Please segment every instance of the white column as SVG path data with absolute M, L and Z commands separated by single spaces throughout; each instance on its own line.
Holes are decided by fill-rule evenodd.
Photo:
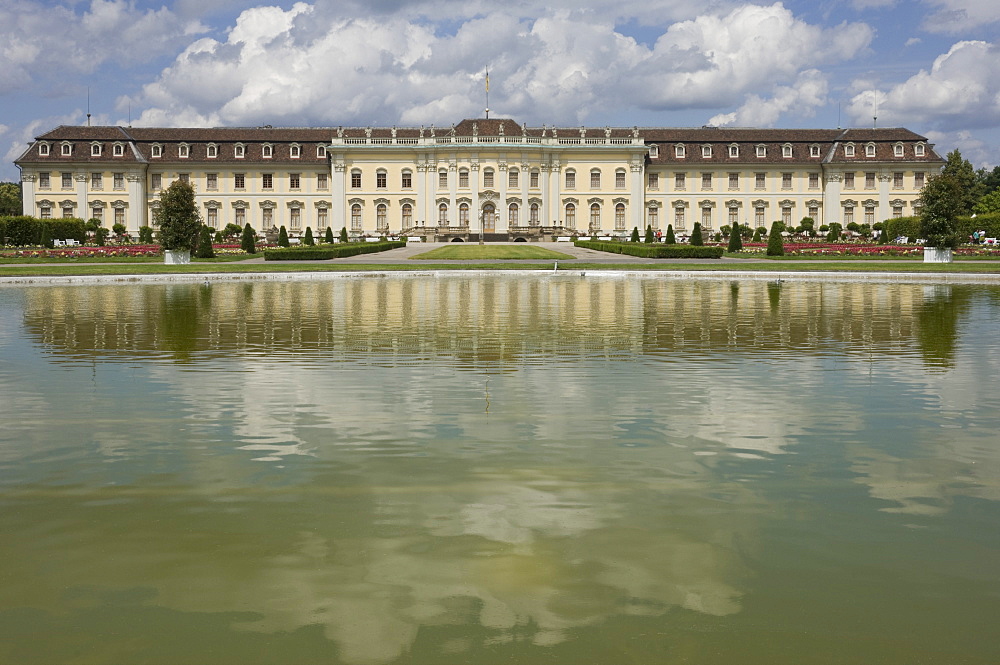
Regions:
M 875 221 L 879 222 L 887 218 L 891 217 L 890 196 L 890 183 L 892 179 L 891 174 L 878 174 L 879 184 L 879 193 L 878 206 L 876 213 Z M 865 220 L 862 218 L 861 223 Z
M 632 226 L 639 229 L 640 233 L 644 233 L 646 225 L 644 213 L 645 208 L 644 193 L 644 175 L 642 162 L 633 162 L 630 166 L 630 170 L 629 177 L 631 178 L 630 187 L 631 192 L 630 199 L 631 216 Z
M 137 234 L 140 226 L 145 224 L 146 211 L 145 178 L 139 173 L 126 173 L 128 193 L 128 207 L 126 215 L 126 229 L 129 234 Z
M 339 234 L 340 230 L 346 227 L 347 217 L 346 184 L 346 166 L 341 158 L 333 163 L 331 178 L 331 223 L 333 226 L 335 234 Z
M 478 161 L 473 161 L 470 167 L 470 178 L 472 181 L 472 199 L 469 222 L 471 232 L 477 231 L 482 234 L 482 219 L 481 212 L 479 208 L 480 172 L 480 165 Z
M 548 195 L 547 223 L 564 223 L 560 198 L 560 183 L 561 165 L 558 160 L 554 160 L 551 166 L 547 186 Z
M 37 176 L 33 174 L 26 174 L 22 172 L 21 176 L 22 188 L 22 214 L 26 216 L 37 216 L 38 212 L 36 208 L 35 195 L 35 189 Z
M 87 214 L 87 187 L 88 173 L 77 173 L 74 177 L 76 182 L 77 216 L 85 220 L 89 218 Z
M 529 226 L 530 216 L 528 198 L 530 179 L 530 164 L 525 160 L 521 165 L 521 171 L 519 180 L 519 184 L 521 191 L 521 201 L 518 222 L 518 226 Z
M 457 180 L 458 176 L 457 163 L 454 154 L 448 164 L 448 192 L 449 196 L 448 211 L 448 216 L 449 226 L 455 226 L 458 224 L 457 195 Z
M 842 177 L 841 173 L 834 173 L 827 176 L 824 191 L 824 206 L 823 219 L 824 223 L 828 225 L 834 222 L 840 223 L 841 219 L 840 204 L 841 185 Z
M 495 228 L 497 232 L 505 232 L 508 228 L 507 192 L 509 179 L 508 166 L 505 160 L 505 155 L 501 155 L 498 160 L 499 194 L 499 199 L 497 203 L 497 223 Z

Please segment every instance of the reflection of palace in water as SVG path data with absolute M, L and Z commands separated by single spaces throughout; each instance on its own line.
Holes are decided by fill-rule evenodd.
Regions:
M 683 281 L 660 277 L 599 278 L 561 274 L 550 278 L 366 277 L 320 281 L 194 285 L 58 287 L 27 289 L 26 326 L 46 345 L 69 352 L 109 351 L 203 353 L 216 354 L 234 351 L 294 353 L 299 350 L 334 354 L 376 354 L 381 359 L 444 353 L 475 362 L 519 358 L 538 353 L 589 356 L 653 353 L 729 346 L 746 351 L 792 347 L 805 354 L 833 344 L 884 352 L 914 343 L 942 347 L 928 355 L 949 355 L 940 314 L 951 316 L 951 339 L 963 300 L 963 287 L 842 283 Z M 932 309 L 934 322 L 924 321 Z

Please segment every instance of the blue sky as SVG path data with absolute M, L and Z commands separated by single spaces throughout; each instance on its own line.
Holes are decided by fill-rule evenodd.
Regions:
M 85 124 L 88 89 L 93 123 L 174 126 L 261 125 L 446 125 L 481 115 L 485 104 L 483 74 L 489 66 L 491 114 L 539 125 L 826 127 L 871 126 L 877 102 L 879 127 L 904 126 L 929 137 L 944 152 L 957 148 L 977 166 L 1000 164 L 1000 11 L 996 0 L 849 0 L 760 4 L 723 0 L 512 0 L 503 4 L 484 0 L 342 0 L 252 5 L 230 1 L 73 0 L 40 2 L 0 0 L 0 180 L 17 179 L 13 161 L 34 136 L 60 124 Z

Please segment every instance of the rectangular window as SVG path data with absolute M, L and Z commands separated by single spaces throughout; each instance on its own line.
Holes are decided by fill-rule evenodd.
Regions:
M 114 224 L 125 224 L 125 209 L 120 207 L 115 209 L 114 218 Z
M 675 207 L 675 220 L 674 224 L 676 229 L 683 229 L 685 224 L 685 208 L 681 207 Z
M 865 189 L 876 189 L 876 174 L 873 172 L 866 172 L 865 177 Z
M 317 176 L 317 189 L 321 190 L 325 190 L 329 188 L 328 181 L 328 173 L 318 173 Z
M 240 190 L 245 189 L 245 174 L 241 173 L 235 173 L 234 176 L 234 189 Z
M 73 218 L 73 209 L 70 205 L 62 208 L 62 214 L 63 218 Z
M 61 185 L 62 189 L 72 189 L 72 173 L 64 172 L 61 175 Z
M 296 173 L 290 173 L 289 176 L 289 188 L 295 190 L 300 189 L 300 174 Z
M 809 206 L 808 209 L 808 216 L 816 222 L 819 223 L 819 208 L 816 206 Z
M 712 190 L 712 173 L 703 173 L 701 177 L 701 188 L 703 191 Z
M 439 173 L 439 188 L 448 188 L 448 172 L 442 169 Z
M 681 191 L 686 189 L 686 173 L 675 173 L 675 190 Z
M 855 173 L 851 172 L 846 172 L 843 177 L 844 185 L 844 189 L 854 189 L 855 185 Z
M 123 173 L 113 173 L 113 190 L 125 190 L 125 181 Z
M 903 206 L 893 206 L 892 214 L 893 218 L 899 218 L 903 216 Z
M 401 176 L 401 187 L 404 189 L 412 189 L 412 173 L 408 171 L 404 171 Z
M 755 173 L 755 189 L 765 189 L 766 185 L 766 173 L 757 172 L 759 173 Z
M 47 206 L 40 207 L 40 219 L 51 219 L 51 208 Z
M 218 208 L 208 208 L 207 211 L 206 221 L 206 225 L 211 228 L 216 229 L 218 228 Z
M 792 189 L 792 173 L 787 173 L 782 173 L 782 189 Z
M 658 229 L 658 208 L 654 207 L 649 207 L 647 210 L 647 225 L 654 229 Z
M 209 190 L 218 190 L 218 173 L 206 173 L 206 188 Z
M 565 187 L 568 189 L 575 189 L 576 185 L 575 179 L 576 171 L 567 171 L 565 175 Z
M 810 173 L 809 176 L 809 185 L 808 185 L 810 189 L 819 189 L 819 173 Z
M 519 176 L 519 171 L 513 170 L 509 171 L 508 178 L 508 187 L 514 189 L 518 188 Z
M 712 209 L 709 207 L 703 207 L 702 212 L 701 223 L 704 228 L 711 228 L 711 213 Z
M 904 174 L 901 172 L 893 172 L 893 189 L 902 189 L 904 185 Z
M 289 214 L 290 228 L 293 230 L 300 230 L 301 226 L 301 209 L 297 207 L 293 207 L 289 209 Z
M 616 180 L 615 185 L 617 189 L 624 189 L 626 186 L 626 175 L 624 171 L 617 171 L 616 174 Z
M 273 189 L 273 174 L 269 173 L 262 173 L 262 188 L 266 190 Z
M 376 175 L 376 188 L 383 189 L 387 188 L 387 173 L 384 171 L 379 171 Z
M 354 189 L 358 189 L 362 187 L 362 176 L 360 171 L 355 171 L 351 173 L 351 187 Z
M 920 189 L 924 187 L 925 181 L 925 172 L 914 172 L 914 185 L 916 189 Z
M 539 171 L 530 171 L 530 177 L 529 188 L 539 188 Z
M 51 187 L 50 176 L 50 172 L 40 172 L 38 176 L 39 184 L 39 189 L 48 189 Z
M 843 210 L 843 219 L 844 225 L 854 222 L 853 207 L 845 207 Z
M 321 230 L 325 229 L 328 225 L 328 208 L 322 207 L 317 209 L 317 227 Z
M 739 186 L 739 173 L 728 173 L 728 188 L 731 190 L 738 190 Z
M 273 208 L 262 208 L 262 228 L 267 229 L 273 227 Z
M 592 170 L 590 176 L 590 185 L 592 189 L 599 189 L 601 185 L 601 174 L 599 170 Z
M 728 208 L 728 222 L 731 226 L 738 223 L 738 213 L 739 209 L 735 207 Z
M 162 174 L 151 174 L 151 189 L 155 191 L 162 189 Z
M 648 173 L 648 188 L 651 190 L 658 190 L 659 186 L 659 182 L 658 173 Z
M 469 188 L 469 172 L 465 170 L 459 171 L 459 188 Z
M 91 173 L 91 189 L 96 190 L 103 190 L 103 173 Z
M 783 224 L 788 225 L 791 223 L 791 219 L 792 211 L 791 207 L 784 206 L 781 210 L 781 219 Z
M 96 206 L 92 208 L 92 219 L 103 220 L 103 208 L 100 206 Z
M 875 223 L 875 206 L 866 206 L 864 216 L 865 223 L 870 225 Z
M 764 227 L 765 223 L 765 207 L 755 207 L 754 211 L 754 215 L 755 225 L 757 228 Z
M 491 170 L 486 170 L 483 174 L 483 182 L 484 188 L 494 188 L 494 172 Z
M 235 214 L 235 223 L 242 227 L 246 222 L 246 208 L 242 207 L 237 207 L 234 212 Z
M 177 175 L 179 179 L 182 183 L 188 184 L 190 181 L 190 175 L 187 173 L 181 173 Z

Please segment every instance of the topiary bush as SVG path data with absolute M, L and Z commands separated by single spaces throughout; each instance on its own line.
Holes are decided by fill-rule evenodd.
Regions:
M 734 222 L 730 233 L 727 251 L 731 253 L 740 252 L 743 248 L 741 231 L 738 223 Z
M 314 246 L 315 243 L 311 229 L 311 227 L 307 226 L 305 232 L 303 243 L 307 246 Z
M 212 236 L 211 229 L 206 226 L 202 226 L 199 236 L 198 245 L 194 253 L 194 257 L 207 259 L 216 257 L 212 243 Z
M 695 246 L 703 246 L 704 242 L 702 234 L 702 231 L 700 222 L 695 222 L 689 242 L 690 245 Z
M 324 260 L 380 252 L 407 246 L 404 241 L 388 241 L 383 242 L 346 243 L 326 246 L 309 246 L 274 249 L 264 249 L 264 260 Z
M 719 247 L 712 247 L 681 245 L 653 244 L 598 241 L 584 241 L 578 240 L 574 244 L 578 247 L 613 253 L 624 254 L 648 258 L 696 258 L 715 259 L 723 257 L 723 249 Z
M 245 225 L 242 231 L 241 242 L 241 249 L 249 254 L 256 254 L 256 235 L 248 221 Z
M 324 241 L 329 244 L 334 244 L 334 237 L 332 227 L 328 226 L 325 233 Z
M 342 227 L 340 232 L 339 237 L 341 243 L 347 243 L 349 239 L 348 234 L 346 227 Z
M 780 222 L 775 222 L 772 226 L 770 233 L 768 235 L 768 244 L 766 252 L 766 256 L 783 256 L 784 254 L 783 242 L 781 234 Z
M 665 236 L 665 244 L 676 244 L 676 239 L 672 225 L 673 224 L 669 224 Z
M 290 245 L 286 229 L 284 225 L 282 225 L 279 230 L 277 245 L 280 247 L 289 247 Z

